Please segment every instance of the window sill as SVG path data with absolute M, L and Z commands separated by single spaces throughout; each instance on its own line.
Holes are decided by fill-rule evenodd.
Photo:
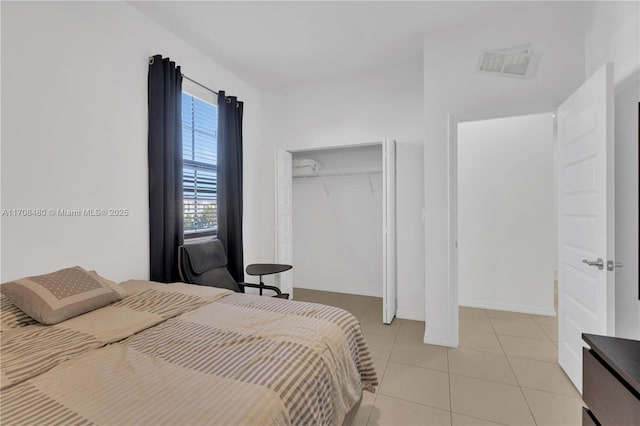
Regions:
M 187 243 L 194 243 L 210 241 L 214 240 L 218 237 L 217 236 L 216 234 L 208 234 L 210 235 L 193 236 L 189 236 L 185 235 L 184 238 L 184 242 Z

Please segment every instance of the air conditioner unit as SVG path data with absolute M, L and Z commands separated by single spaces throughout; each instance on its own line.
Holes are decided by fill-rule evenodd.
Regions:
M 487 49 L 482 52 L 479 63 L 479 71 L 503 76 L 521 78 L 529 78 L 533 75 L 537 61 L 537 55 L 533 54 L 530 44 L 501 49 Z

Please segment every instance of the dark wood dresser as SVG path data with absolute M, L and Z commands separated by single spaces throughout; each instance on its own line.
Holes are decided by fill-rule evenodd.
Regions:
M 583 408 L 582 425 L 612 425 L 629 426 L 640 425 L 640 341 L 587 334 L 583 334 L 583 339 L 592 349 L 583 348 L 583 399 L 589 408 Z

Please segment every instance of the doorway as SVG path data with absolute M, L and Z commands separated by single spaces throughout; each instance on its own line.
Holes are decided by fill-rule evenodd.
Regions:
M 557 268 L 557 218 L 555 200 L 554 113 L 542 113 L 463 122 L 457 124 L 457 170 L 458 288 L 460 305 L 477 308 L 555 316 L 554 299 L 554 275 Z

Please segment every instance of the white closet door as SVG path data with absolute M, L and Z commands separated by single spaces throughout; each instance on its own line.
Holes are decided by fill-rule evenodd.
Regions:
M 277 150 L 276 167 L 277 167 L 276 180 L 276 263 L 293 265 L 292 252 L 292 153 L 282 150 Z M 293 271 L 290 270 L 276 275 L 279 280 L 279 285 L 282 292 L 292 295 L 293 279 Z
M 396 316 L 397 304 L 397 275 L 396 252 L 396 148 L 395 141 L 385 139 L 383 142 L 383 323 L 390 324 Z

